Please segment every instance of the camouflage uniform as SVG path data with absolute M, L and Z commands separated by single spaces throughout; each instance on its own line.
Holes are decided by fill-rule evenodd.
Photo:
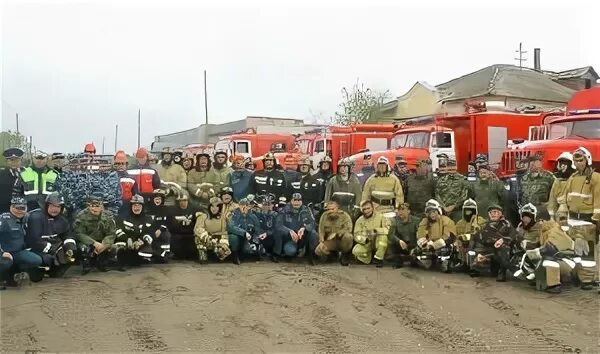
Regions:
M 454 209 L 449 216 L 453 221 L 457 221 L 461 219 L 462 212 L 460 208 L 465 200 L 468 198 L 469 192 L 469 187 L 468 183 L 462 175 L 458 173 L 448 173 L 441 176 L 437 181 L 435 191 L 435 199 L 441 203 L 443 207 L 454 207 Z
M 435 182 L 432 175 L 430 174 L 423 176 L 415 174 L 410 174 L 407 181 L 407 194 L 405 197 L 405 201 L 410 205 L 412 214 L 416 217 L 422 217 L 425 204 L 430 199 L 434 198 L 435 192 Z
M 96 242 L 103 243 L 105 246 L 110 247 L 114 244 L 116 227 L 116 223 L 110 214 L 104 211 L 100 216 L 93 216 L 87 209 L 80 212 L 75 219 L 73 229 L 79 243 L 88 246 L 92 245 Z
M 352 221 L 349 215 L 341 209 L 334 212 L 329 210 L 323 213 L 320 219 L 319 226 L 319 243 L 315 250 L 315 254 L 322 257 L 327 256 L 332 252 L 338 251 L 343 253 L 347 253 L 351 251 L 353 244 L 352 227 L 353 229 Z
M 418 227 L 420 220 L 410 214 L 407 221 L 402 221 L 399 216 L 396 216 L 392 219 L 388 234 L 388 245 L 386 259 L 394 262 L 397 264 L 402 264 L 403 258 L 409 255 L 411 250 L 416 247 L 416 238 Z M 404 241 L 407 245 L 407 249 L 403 250 L 400 245 L 400 240 Z
M 543 206 L 548 202 L 551 189 L 555 179 L 554 175 L 547 171 L 543 170 L 538 173 L 533 173 L 529 171 L 524 175 L 521 181 L 521 186 L 520 190 L 522 191 L 521 206 L 530 203 L 537 207 Z
M 478 211 L 478 215 L 486 215 L 489 205 L 503 205 L 506 198 L 506 190 L 501 182 L 491 179 L 483 180 L 479 179 L 475 182 L 471 183 L 472 198 L 477 201 Z
M 356 244 L 352 250 L 352 254 L 361 262 L 367 264 L 371 262 L 373 255 L 373 251 L 375 251 L 374 257 L 376 260 L 383 261 L 388 245 L 387 237 L 390 225 L 389 220 L 380 213 L 374 211 L 370 218 L 365 218 L 364 215 L 357 220 L 354 227 L 354 239 Z

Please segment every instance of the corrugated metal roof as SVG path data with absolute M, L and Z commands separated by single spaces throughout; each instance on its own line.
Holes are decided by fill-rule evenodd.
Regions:
M 554 82 L 549 76 L 531 69 L 518 67 L 513 65 L 492 65 L 477 71 L 436 86 L 439 94 L 439 102 L 444 102 L 484 96 L 499 96 L 520 98 L 540 101 L 561 102 L 567 102 L 575 91 Z
M 576 78 L 580 78 L 588 74 L 589 74 L 596 78 L 596 79 L 600 78 L 592 66 L 588 66 L 579 68 L 562 71 L 558 72 L 548 71 L 541 71 L 546 75 L 550 76 L 554 80 L 562 80 Z

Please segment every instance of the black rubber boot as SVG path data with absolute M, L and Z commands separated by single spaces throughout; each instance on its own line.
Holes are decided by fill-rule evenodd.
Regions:
M 497 282 L 506 282 L 506 269 L 502 268 L 501 267 L 498 271 L 498 273 L 496 279 Z
M 374 258 L 372 262 L 376 267 L 377 268 L 382 268 L 384 264 L 383 265 L 383 261 L 378 259 Z
M 239 252 L 232 252 L 232 260 L 233 264 L 239 265 L 241 264 L 239 254 Z
M 545 292 L 553 294 L 557 294 L 561 293 L 561 287 L 560 285 L 556 285 L 556 286 L 549 287 L 545 289 Z
M 346 255 L 344 253 L 340 252 L 339 253 L 339 261 L 342 266 L 348 266 L 349 264 L 349 262 Z

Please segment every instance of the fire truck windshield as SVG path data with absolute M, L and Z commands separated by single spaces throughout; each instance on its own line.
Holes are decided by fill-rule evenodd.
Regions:
M 554 139 L 571 136 L 577 136 L 589 139 L 595 139 L 600 138 L 600 120 L 594 119 L 596 120 L 582 120 L 567 122 L 555 123 L 550 126 L 549 139 Z
M 391 145 L 394 149 L 403 148 L 428 148 L 429 144 L 429 132 L 415 132 L 413 133 L 397 134 L 393 137 Z

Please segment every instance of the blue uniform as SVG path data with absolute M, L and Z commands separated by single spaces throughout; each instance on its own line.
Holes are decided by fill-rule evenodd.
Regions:
M 252 175 L 252 171 L 244 169 L 242 170 L 236 170 L 231 173 L 231 186 L 233 190 L 233 198 L 235 202 L 239 202 L 239 201 L 247 196 L 249 192 L 249 186 L 251 179 Z
M 254 213 L 249 212 L 245 215 L 241 213 L 240 209 L 235 209 L 232 214 L 231 218 L 228 222 L 227 228 L 230 248 L 233 253 L 239 253 L 243 250 L 248 250 L 249 243 L 245 236 L 247 232 L 251 234 L 252 239 L 254 239 L 259 235 L 263 233 L 260 223 L 257 217 Z
M 13 258 L 12 262 L 6 259 L 2 260 L 0 267 L 1 275 L 2 280 L 6 280 L 8 275 L 17 271 L 25 271 L 39 267 L 42 263 L 42 258 L 38 255 L 25 249 L 25 233 L 23 223 L 23 219 L 18 219 L 9 213 L 3 213 L 0 217 L 0 247 L 2 253 L 7 252 L 11 254 Z
M 279 232 L 280 226 L 280 220 L 277 212 L 273 211 L 262 211 L 255 214 L 258 218 L 261 228 L 267 235 L 266 239 L 263 242 L 264 247 L 272 254 L 276 256 L 280 256 L 282 251 L 282 244 L 281 233 Z
M 318 243 L 318 235 L 316 229 L 316 223 L 311 211 L 307 206 L 303 205 L 298 209 L 294 209 L 291 205 L 287 205 L 279 214 L 279 231 L 283 246 L 283 251 L 284 255 L 292 257 L 296 256 L 299 250 L 308 244 L 309 248 L 309 252 L 313 253 Z M 304 237 L 301 238 L 297 243 L 293 241 L 290 235 L 290 231 L 298 232 L 301 228 L 305 229 Z

